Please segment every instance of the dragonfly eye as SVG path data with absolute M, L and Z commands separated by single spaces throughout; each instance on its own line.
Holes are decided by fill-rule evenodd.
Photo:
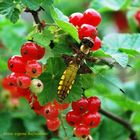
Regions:
M 84 37 L 81 41 L 81 43 L 87 47 L 92 48 L 94 44 L 93 40 L 89 37 Z

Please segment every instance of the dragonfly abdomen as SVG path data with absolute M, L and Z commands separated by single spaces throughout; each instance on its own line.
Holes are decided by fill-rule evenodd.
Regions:
M 61 102 L 68 96 L 69 92 L 70 91 L 75 80 L 76 74 L 77 76 L 77 72 L 79 68 L 80 67 L 76 64 L 73 63 L 69 64 L 69 65 L 64 72 L 59 83 L 58 92 L 58 97 Z

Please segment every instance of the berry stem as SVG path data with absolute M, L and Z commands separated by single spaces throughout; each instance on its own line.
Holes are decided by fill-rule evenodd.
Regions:
M 64 124 L 62 111 L 60 111 L 60 119 L 62 126 L 63 129 L 65 134 L 65 140 L 68 140 L 67 135 L 68 137 L 67 132 L 66 128 Z
M 100 113 L 104 115 L 112 120 L 117 122 L 118 123 L 122 125 L 129 131 L 130 131 L 130 137 L 128 137 L 132 140 L 138 140 L 138 138 L 137 138 L 135 130 L 134 130 L 129 122 L 118 116 L 110 112 L 103 110 L 105 109 L 100 109 Z

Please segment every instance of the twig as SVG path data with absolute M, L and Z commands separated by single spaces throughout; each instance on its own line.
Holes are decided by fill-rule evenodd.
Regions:
M 130 137 L 128 137 L 132 140 L 138 140 L 137 135 L 136 137 L 136 133 L 129 122 L 128 122 L 122 118 L 110 112 L 108 112 L 102 109 L 100 109 L 100 113 L 113 120 L 122 125 L 129 131 L 130 131 Z
M 40 8 L 37 10 L 36 11 L 28 9 L 27 7 L 25 10 L 25 12 L 27 12 L 31 13 L 33 17 L 35 22 L 38 26 L 39 31 L 40 31 L 45 27 L 43 27 L 41 22 L 39 18 L 39 12 L 43 9 L 41 8 Z

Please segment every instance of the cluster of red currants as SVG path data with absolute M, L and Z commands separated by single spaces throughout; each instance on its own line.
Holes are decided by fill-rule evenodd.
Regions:
M 43 89 L 43 83 L 38 79 L 33 79 L 39 77 L 42 73 L 42 66 L 37 60 L 41 59 L 44 56 L 45 52 L 45 48 L 43 48 L 36 44 L 32 42 L 28 42 L 22 46 L 21 49 L 21 56 L 15 56 L 11 57 L 8 61 L 8 66 L 12 73 L 3 79 L 3 87 L 11 92 L 12 96 L 13 97 L 17 98 L 18 97 L 25 97 L 29 103 L 31 107 L 38 115 L 42 115 L 47 119 L 46 123 L 48 127 L 49 130 L 54 131 L 58 129 L 60 125 L 60 120 L 58 119 L 59 111 L 59 110 L 63 110 L 67 108 L 70 105 L 68 104 L 59 104 L 55 99 L 52 104 L 50 102 L 43 106 L 42 107 L 38 101 L 37 94 L 41 93 Z
M 101 118 L 99 113 L 98 112 L 100 108 L 101 104 L 101 103 L 98 97 L 93 96 L 95 97 L 86 98 L 82 98 L 79 100 L 75 102 L 72 102 L 72 109 L 71 111 L 67 113 L 66 118 L 67 123 L 71 126 L 74 126 L 74 134 L 75 136 L 84 138 L 88 136 L 89 136 L 90 132 L 90 128 L 95 128 L 99 125 L 100 121 Z
M 69 18 L 69 22 L 73 24 L 77 29 L 78 31 L 80 41 L 81 40 L 85 37 L 91 37 L 89 38 L 93 39 L 94 44 L 92 48 L 91 47 L 91 51 L 95 51 L 101 48 L 101 41 L 99 37 L 97 36 L 98 34 L 97 28 L 96 27 L 100 24 L 101 20 L 101 16 L 96 10 L 92 9 L 87 9 L 83 14 L 81 13 L 73 13 Z
M 3 87 L 9 91 L 10 91 L 11 97 L 17 99 L 15 98 L 24 97 L 30 102 L 31 102 L 31 98 L 35 96 L 43 90 L 43 84 L 40 80 L 36 79 L 32 79 L 32 78 L 36 78 L 40 76 L 42 72 L 42 66 L 37 60 L 41 59 L 44 56 L 45 52 L 45 48 L 43 48 L 35 43 L 31 42 L 26 42 L 21 48 L 21 56 L 16 55 L 11 57 L 8 61 L 8 67 L 12 72 L 12 73 L 3 79 L 2 83 Z M 37 98 L 36 96 L 35 99 Z M 32 92 L 32 96 L 31 94 Z
M 46 124 L 49 130 L 51 131 L 55 131 L 59 128 L 60 124 L 59 115 L 59 111 L 61 111 L 66 109 L 70 106 L 68 105 L 70 104 L 66 103 L 61 104 L 59 103 L 54 99 L 53 103 L 50 102 L 48 103 L 44 106 L 42 108 L 40 111 L 40 115 L 43 115 L 46 119 Z
M 135 17 L 136 20 L 139 26 L 140 26 L 140 10 L 136 12 Z

